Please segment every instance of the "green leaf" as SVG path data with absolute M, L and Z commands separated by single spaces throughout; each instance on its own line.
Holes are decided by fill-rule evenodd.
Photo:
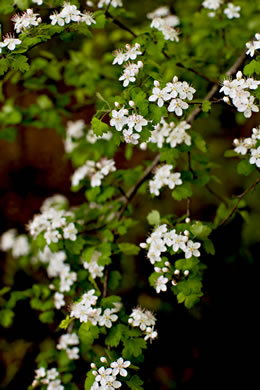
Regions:
M 120 251 L 127 255 L 137 255 L 139 253 L 140 249 L 137 245 L 130 243 L 121 243 L 119 244 L 118 244 Z
M 88 323 L 82 323 L 79 329 L 78 334 L 80 339 L 83 344 L 88 345 L 92 345 L 95 339 L 98 338 L 100 332 L 100 328 L 97 326 L 92 325 L 90 322 L 86 322 Z
M 255 59 L 250 62 L 250 63 L 245 66 L 243 71 L 244 75 L 249 76 L 254 74 L 254 73 L 258 75 L 260 74 L 260 61 L 256 61 Z
M 80 254 L 85 244 L 85 241 L 83 237 L 79 237 L 75 240 L 77 241 L 67 240 L 65 242 L 65 246 L 68 251 L 72 254 L 78 255 L 79 254 Z
M 22 55 L 17 55 L 12 57 L 11 66 L 15 71 L 19 71 L 24 72 L 28 71 L 30 68 L 29 64 L 28 63 L 28 59 L 26 56 Z
M 162 117 L 166 117 L 168 116 L 168 112 L 166 108 L 167 107 L 159 107 L 155 104 L 150 104 L 150 106 L 149 119 L 151 120 L 156 124 L 160 122 Z
M 105 123 L 103 122 L 99 119 L 95 117 L 93 117 L 91 122 L 92 128 L 96 136 L 101 136 L 109 130 L 109 126 Z
M 147 220 L 150 225 L 159 225 L 160 223 L 160 214 L 157 210 L 152 210 L 149 214 L 148 213 Z
M 40 314 L 39 318 L 41 322 L 45 323 L 49 323 L 49 324 L 53 323 L 54 316 L 55 314 L 53 310 L 48 310 L 50 311 L 46 311 Z
M 81 256 L 83 259 L 85 261 L 89 263 L 90 262 L 92 257 L 95 250 L 95 247 L 91 247 L 86 249 L 82 252 Z
M 203 244 L 203 248 L 205 249 L 206 253 L 213 255 L 215 255 L 215 249 L 213 244 L 211 240 L 209 239 L 208 239 L 204 241 Z
M 108 288 L 112 290 L 114 290 L 118 288 L 120 284 L 122 277 L 120 273 L 121 272 L 114 270 L 116 271 L 111 271 L 110 274 L 108 284 Z
M 0 311 L 0 323 L 3 327 L 7 328 L 11 326 L 13 321 L 14 313 L 12 310 L 8 309 L 4 309 Z
M 208 237 L 212 230 L 209 226 L 205 225 L 203 225 L 203 223 L 199 221 L 198 221 L 191 225 L 190 230 L 191 232 L 196 238 L 204 240 L 205 239 Z
M 211 109 L 211 102 L 207 100 L 204 100 L 202 104 L 202 111 L 205 112 L 209 112 Z
M 71 318 L 68 314 L 65 319 L 61 321 L 61 324 L 60 322 L 59 326 L 61 329 L 65 329 L 65 331 L 73 320 L 73 318 Z
M 142 381 L 138 375 L 134 375 L 130 380 L 126 382 L 126 383 L 131 390 L 143 390 L 143 387 L 142 386 L 144 382 Z
M 92 371 L 89 371 L 87 374 L 86 381 L 85 379 L 84 389 L 86 390 L 90 390 L 95 380 L 95 376 L 93 375 Z
M 245 160 L 240 161 L 238 165 L 237 166 L 237 170 L 238 174 L 241 174 L 247 176 L 253 172 L 255 168 L 255 167 L 252 163 L 251 165 L 247 159 L 243 159 Z
M 179 201 L 183 199 L 186 199 L 192 196 L 192 192 L 190 184 L 186 182 L 181 185 L 176 187 L 172 192 L 172 196 L 175 200 Z
M 9 62 L 7 58 L 4 58 L 0 59 L 0 76 L 4 75 L 7 71 L 9 67 Z
M 224 153 L 224 157 L 228 158 L 237 157 L 238 157 L 238 154 L 232 149 L 228 150 L 227 149 Z
M 142 350 L 147 348 L 147 346 L 146 341 L 142 338 L 132 338 L 128 339 L 123 339 L 124 349 L 123 347 L 122 356 L 127 359 L 128 359 L 132 356 L 137 357 L 141 355 L 142 354 Z
M 117 347 L 119 344 L 121 340 L 123 333 L 123 325 L 119 324 L 115 324 L 117 325 L 113 325 L 113 326 L 109 331 L 109 333 L 105 340 L 106 345 L 110 347 Z

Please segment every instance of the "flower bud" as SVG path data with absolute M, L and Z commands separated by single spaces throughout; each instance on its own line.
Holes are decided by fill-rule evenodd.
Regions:
M 176 269 L 174 272 L 175 275 L 179 275 L 180 274 L 180 270 Z
M 167 261 L 163 264 L 167 267 L 171 266 L 170 265 L 170 262 L 168 261 Z
M 184 276 L 188 276 L 190 272 L 189 270 L 185 270 L 184 272 Z
M 189 236 L 190 232 L 187 230 L 185 230 L 184 233 L 185 236 Z
M 161 272 L 161 268 L 157 267 L 154 268 L 155 272 L 160 273 Z
M 134 101 L 130 100 L 129 102 L 129 106 L 132 107 L 136 106 L 135 105 Z
M 172 283 L 172 285 L 175 286 L 177 285 L 177 283 L 173 278 Z
M 163 267 L 162 270 L 164 272 L 168 272 L 168 268 L 167 267 Z
M 224 102 L 228 104 L 230 103 L 230 100 L 228 96 L 225 96 L 223 99 Z
M 190 221 L 191 221 L 189 217 L 188 216 L 185 220 L 185 223 L 190 223 Z
M 144 243 L 140 243 L 139 246 L 144 249 L 147 248 L 147 244 L 143 242 Z
M 115 102 L 114 104 L 116 108 L 117 106 L 117 109 L 120 105 L 119 102 Z
M 90 364 L 91 368 L 94 368 L 92 369 L 96 368 L 96 364 L 95 363 L 92 363 Z
M 107 363 L 107 361 L 106 357 L 102 356 L 101 358 L 100 356 L 100 361 L 103 363 Z

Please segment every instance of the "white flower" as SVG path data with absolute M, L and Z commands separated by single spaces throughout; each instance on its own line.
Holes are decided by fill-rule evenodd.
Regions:
M 251 164 L 255 164 L 259 169 L 260 167 L 260 147 L 256 148 L 258 149 L 251 149 L 251 156 L 249 160 L 250 165 Z
M 251 56 L 252 57 L 254 56 L 255 52 L 255 51 L 260 49 L 260 43 L 259 41 L 255 41 L 251 42 L 251 41 L 246 43 L 246 46 L 248 50 L 247 50 L 246 54 Z
M 0 249 L 5 252 L 6 251 L 10 250 L 13 246 L 15 242 L 15 238 L 17 234 L 17 230 L 15 229 L 9 229 L 9 230 L 2 234 L 0 244 Z
M 62 10 L 60 13 L 60 17 L 62 17 L 65 21 L 66 24 L 70 23 L 71 21 L 78 22 L 81 20 L 80 12 L 75 5 L 70 5 L 72 4 L 68 3 L 65 2 Z
M 156 288 L 156 292 L 159 293 L 161 291 L 166 291 L 167 289 L 166 283 L 168 282 L 168 278 L 165 277 L 161 275 L 156 281 L 155 284 Z
M 254 103 L 254 96 L 251 95 L 249 98 L 247 103 L 241 103 L 237 108 L 238 111 L 243 113 L 246 118 L 250 118 L 252 114 L 252 112 L 259 112 L 259 108 Z
M 93 17 L 92 18 L 93 13 L 85 11 L 84 12 L 81 16 L 80 22 L 85 23 L 89 26 L 92 24 L 96 24 L 96 22 Z
M 27 9 L 22 15 L 18 14 L 14 15 L 11 20 L 14 22 L 14 30 L 18 33 L 19 33 L 24 30 L 29 28 L 32 26 L 37 26 L 41 23 L 41 19 L 39 16 L 39 14 L 34 14 L 32 9 Z
M 133 114 L 128 117 L 128 121 L 127 126 L 128 124 L 129 129 L 133 130 L 134 128 L 137 132 L 141 132 L 142 131 L 142 127 L 146 126 L 148 123 L 148 121 L 141 115 L 135 114 Z
M 54 305 L 56 309 L 60 309 L 61 307 L 65 305 L 64 295 L 62 293 L 56 292 L 55 291 L 54 298 Z
M 35 379 L 38 379 L 42 378 L 46 376 L 46 371 L 44 367 L 40 367 L 40 368 L 35 370 Z
M 43 4 L 43 0 L 32 0 L 32 2 L 40 6 L 41 5 Z
M 180 234 L 176 234 L 174 237 L 172 247 L 173 251 L 176 252 L 180 249 L 184 251 L 185 253 L 186 247 L 186 242 L 188 241 L 188 237 L 184 235 Z
M 260 139 L 260 126 L 257 128 L 253 128 L 252 131 L 252 136 L 250 136 L 254 139 Z
M 137 64 L 133 63 L 129 63 L 126 65 L 122 75 L 120 76 L 119 81 L 123 81 L 123 86 L 126 87 L 129 85 L 129 82 L 134 82 L 136 81 L 136 77 L 139 72 L 139 69 L 143 67 L 143 65 L 142 61 L 138 61 L 138 63 Z
M 26 255 L 28 255 L 30 251 L 30 246 L 27 238 L 26 235 L 21 235 L 17 237 L 14 242 L 12 252 L 13 257 L 17 258 L 18 257 Z
M 51 20 L 51 24 L 54 25 L 58 24 L 59 26 L 63 26 L 65 25 L 65 21 L 63 17 L 61 15 L 56 12 L 55 13 L 49 16 Z
M 112 326 L 112 322 L 115 322 L 118 318 L 119 317 L 115 314 L 112 313 L 114 313 L 113 310 L 109 309 L 105 309 L 104 313 L 102 315 L 99 320 L 99 324 L 100 326 L 104 326 L 108 328 L 111 328 Z
M 86 126 L 85 121 L 83 120 L 79 120 L 75 121 L 69 121 L 67 122 L 66 131 L 69 136 L 77 139 L 83 137 L 84 133 L 84 129 Z
M 58 241 L 61 237 L 61 235 L 58 230 L 47 230 L 44 234 L 44 238 L 45 238 L 48 245 L 52 243 L 51 242 L 57 243 Z
M 101 8 L 105 6 L 105 5 L 109 5 L 109 4 L 113 7 L 115 8 L 120 7 L 124 6 L 123 5 L 122 0 L 111 0 L 113 1 L 107 0 L 100 0 L 98 4 L 98 8 Z
M 78 231 L 77 230 L 74 224 L 75 223 L 71 223 L 65 227 L 63 231 L 64 238 L 67 239 L 74 241 L 75 241 L 77 237 L 76 235 Z
M 0 42 L 0 48 L 6 47 L 10 50 L 15 50 L 16 46 L 21 44 L 23 42 L 19 39 L 15 38 L 10 35 L 7 35 L 3 42 Z
M 62 390 L 65 388 L 63 387 L 65 386 L 61 385 L 61 381 L 59 379 L 54 381 L 53 381 L 48 384 L 47 389 L 48 390 Z
M 177 173 L 170 174 L 168 180 L 168 186 L 170 189 L 174 189 L 176 187 L 174 186 L 180 185 L 182 184 L 182 180 L 180 179 L 181 175 L 181 174 L 177 172 Z
M 159 87 L 160 87 L 160 83 L 156 80 L 154 82 L 154 86 L 155 86 L 152 91 L 152 95 L 149 97 L 149 101 L 153 102 L 157 101 L 157 105 L 160 107 L 162 107 L 164 105 L 164 101 L 166 101 L 170 99 L 171 97 L 168 93 L 166 89 L 167 88 L 165 88 L 161 90 Z
M 235 146 L 236 146 L 234 150 L 235 152 L 242 155 L 246 155 L 249 149 L 250 149 L 255 145 L 256 141 L 254 138 L 246 138 L 244 139 L 239 139 L 241 140 L 236 139 L 235 138 L 233 142 Z
M 112 64 L 115 65 L 115 64 L 122 65 L 126 60 L 126 56 L 125 52 L 121 49 L 116 50 L 113 54 L 115 57 L 115 59 L 114 59 Z
M 228 2 L 227 7 L 224 11 L 224 15 L 225 13 L 226 15 L 229 19 L 238 18 L 240 17 L 239 10 L 240 12 L 240 6 L 235 6 L 234 4 L 230 3 L 229 4 Z
M 132 46 L 128 44 L 126 44 L 125 59 L 125 61 L 131 60 L 135 60 L 136 59 L 138 55 L 142 55 L 142 52 L 140 50 L 140 44 L 136 43 Z
M 169 15 L 170 13 L 169 7 L 167 6 L 162 6 L 156 9 L 152 12 L 147 14 L 147 18 L 149 19 L 153 19 L 157 17 L 164 17 Z
M 217 10 L 220 6 L 222 4 L 223 0 L 205 0 L 205 2 L 204 0 L 202 4 L 203 6 L 203 7 L 214 10 Z
M 140 308 L 136 308 L 135 310 L 134 308 L 129 318 L 128 323 L 132 325 L 134 327 L 139 327 L 142 331 L 146 331 L 147 327 L 150 327 L 155 325 L 156 319 L 152 313 L 148 310 L 145 310 Z
M 124 139 L 126 143 L 130 143 L 134 145 L 138 144 L 138 140 L 140 137 L 140 135 L 136 133 L 133 133 L 131 129 L 127 129 L 129 130 L 123 130 L 123 133 Z
M 124 361 L 122 357 L 121 357 L 116 361 L 112 362 L 110 365 L 113 370 L 112 373 L 113 376 L 117 376 L 118 374 L 124 377 L 126 377 L 128 373 L 127 372 L 126 368 L 130 366 L 131 362 L 129 361 Z
M 192 242 L 194 241 L 189 240 L 186 245 L 185 254 L 185 258 L 189 258 L 193 256 L 195 257 L 199 257 L 200 256 L 200 252 L 199 252 L 198 248 L 200 248 L 201 244 L 197 242 Z
M 67 355 L 70 360 L 75 360 L 79 359 L 79 348 L 77 347 L 72 347 L 74 348 L 70 348 L 66 350 Z
M 171 112 L 176 112 L 174 113 L 178 116 L 182 116 L 183 114 L 183 110 L 187 109 L 189 107 L 187 103 L 182 100 L 178 98 L 176 99 L 172 99 L 169 106 L 168 107 L 168 111 Z
M 101 253 L 97 251 L 94 251 L 91 258 L 90 262 L 88 262 L 83 260 L 83 267 L 89 271 L 93 279 L 94 279 L 97 277 L 102 277 L 103 275 L 104 266 L 102 266 L 98 265 L 98 260 L 101 255 Z
M 112 112 L 112 118 L 110 121 L 110 125 L 116 128 L 117 131 L 121 131 L 123 128 L 128 122 L 128 117 L 125 115 L 128 115 L 128 110 L 123 108 L 118 111 L 114 110 Z
M 157 338 L 158 334 L 158 332 L 154 330 L 154 327 L 147 327 L 146 330 L 146 334 L 144 338 L 144 340 L 146 340 L 150 339 L 150 341 L 155 340 L 153 339 Z

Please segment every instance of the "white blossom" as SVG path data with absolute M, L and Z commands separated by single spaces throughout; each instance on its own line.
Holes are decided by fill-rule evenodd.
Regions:
M 168 281 L 168 278 L 165 277 L 161 275 L 162 276 L 159 276 L 155 283 L 156 288 L 156 292 L 159 293 L 161 291 L 165 292 L 167 290 L 167 286 L 166 285 Z
M 31 27 L 32 26 L 37 26 L 41 23 L 41 19 L 39 16 L 39 14 L 35 14 L 32 9 L 27 9 L 22 15 L 18 14 L 14 15 L 11 20 L 14 22 L 14 30 L 18 33 L 19 33 Z
M 164 101 L 166 101 L 170 99 L 171 97 L 167 92 L 166 88 L 161 90 L 159 87 L 160 87 L 160 83 L 156 80 L 154 82 L 154 86 L 155 86 L 152 91 L 152 95 L 149 97 L 149 101 L 154 102 L 158 101 L 157 102 L 157 104 L 160 108 L 161 107 L 164 105 Z
M 85 23 L 89 26 L 92 24 L 96 24 L 96 22 L 92 16 L 93 16 L 93 13 L 85 11 L 83 11 L 85 12 L 81 14 L 80 22 Z
M 16 236 L 17 234 L 17 230 L 15 229 L 10 229 L 8 230 L 2 234 L 0 242 L 0 249 L 5 252 L 11 249 L 12 249 L 13 245 L 14 245 Z
M 192 240 L 189 240 L 186 245 L 185 254 L 185 258 L 189 258 L 193 256 L 195 257 L 199 257 L 200 255 L 200 253 L 198 249 L 200 248 L 201 244 L 197 242 L 193 242 Z
M 240 10 L 240 6 L 236 6 L 232 3 L 228 3 L 227 6 L 227 8 L 225 8 L 224 13 L 227 17 L 228 19 L 239 18 L 240 16 L 239 12 Z
M 107 0 L 99 0 L 98 4 L 98 8 L 101 8 L 110 4 L 111 6 L 115 8 L 120 7 L 124 6 L 123 5 L 122 0 L 111 0 L 113 1 Z
M 217 10 L 223 2 L 223 0 L 205 0 L 205 2 L 204 0 L 202 4 L 203 6 L 203 7 L 213 10 Z
M 111 328 L 112 326 L 112 322 L 115 322 L 118 318 L 118 317 L 115 313 L 114 315 L 114 311 L 110 309 L 105 309 L 104 313 L 100 316 L 99 320 L 99 324 L 100 326 L 104 326 L 108 328 Z
M 251 164 L 255 164 L 259 169 L 260 167 L 260 147 L 256 148 L 258 149 L 251 149 L 251 156 L 249 160 L 250 165 Z
M 54 297 L 54 304 L 55 308 L 59 310 L 62 306 L 65 306 L 64 294 L 57 292 L 55 292 Z
M 117 131 L 121 131 L 126 124 L 128 123 L 128 119 L 127 114 L 128 116 L 128 110 L 124 108 L 121 108 L 121 109 L 117 111 L 115 110 L 112 111 L 112 118 L 110 121 L 110 125 L 116 128 Z
M 10 35 L 7 35 L 3 42 L 0 42 L 0 51 L 1 49 L 1 48 L 6 47 L 10 50 L 15 50 L 16 46 L 21 44 L 23 42 L 19 39 L 15 38 Z

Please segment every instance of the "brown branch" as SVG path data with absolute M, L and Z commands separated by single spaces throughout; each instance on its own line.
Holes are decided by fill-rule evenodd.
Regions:
M 211 84 L 217 82 L 214 80 L 209 79 L 206 75 L 205 75 L 199 71 L 195 69 L 188 67 L 187 67 L 184 65 L 180 63 L 176 63 L 176 67 L 177 66 L 184 69 L 189 71 L 192 72 L 198 76 L 202 78 L 208 82 L 211 83 Z
M 222 202 L 227 206 L 227 200 L 219 194 L 214 191 L 209 185 L 208 183 L 206 186 L 205 186 L 210 193 L 215 197 Z
M 127 26 L 121 22 L 121 21 L 117 19 L 107 10 L 105 13 L 106 16 L 112 20 L 112 22 L 122 29 L 128 32 L 135 38 L 137 38 L 137 35 Z
M 220 224 L 219 226 L 223 226 L 233 215 L 237 209 L 241 201 L 247 194 L 250 190 L 254 190 L 256 186 L 260 181 L 260 176 L 259 178 L 255 180 L 255 182 L 251 185 L 241 194 L 237 196 L 238 199 L 236 203 L 230 212 L 224 219 Z

